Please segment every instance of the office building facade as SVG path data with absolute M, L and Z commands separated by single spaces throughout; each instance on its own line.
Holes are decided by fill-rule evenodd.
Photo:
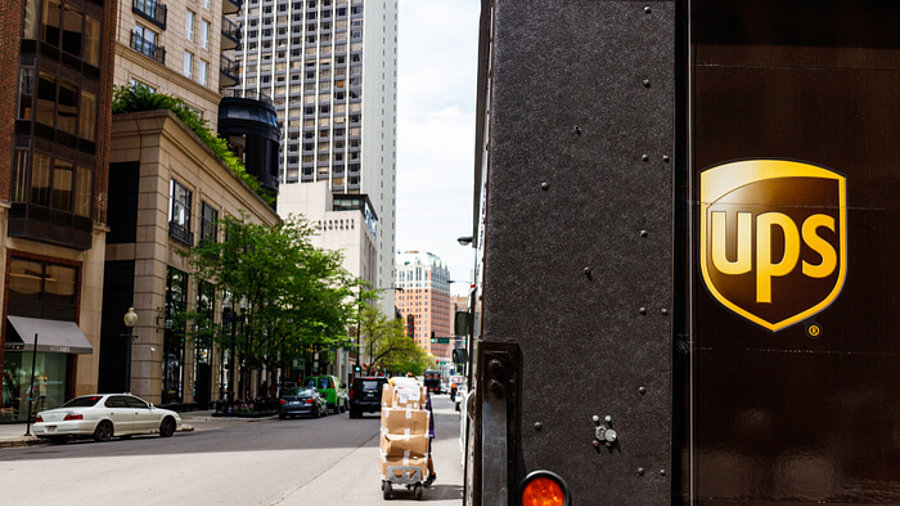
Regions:
M 105 0 L 27 0 L 0 4 L 0 63 L 6 71 L 0 78 L 0 258 L 5 272 L 0 278 L 0 305 L 3 321 L 0 331 L 0 387 L 0 421 L 23 421 L 28 417 L 29 397 L 34 399 L 34 410 L 55 407 L 70 397 L 96 390 L 97 381 L 99 337 L 107 209 L 107 167 L 113 47 L 116 5 Z
M 405 321 L 409 321 L 408 317 L 412 314 L 414 324 L 413 337 L 419 346 L 436 357 L 449 357 L 452 349 L 452 343 L 438 343 L 437 338 L 450 338 L 453 333 L 453 306 L 450 300 L 450 278 L 449 269 L 436 255 L 426 252 L 409 251 L 398 254 L 396 264 L 397 310 Z M 436 343 L 430 342 L 433 335 Z
M 375 239 L 378 254 L 375 287 L 383 290 L 383 312 L 392 316 L 394 307 L 392 289 L 395 242 L 396 134 L 397 0 L 246 0 L 237 16 L 242 29 L 243 44 L 234 51 L 234 59 L 240 67 L 240 89 L 242 93 L 264 93 L 273 99 L 282 128 L 282 146 L 279 158 L 282 189 L 289 185 L 324 181 L 335 194 L 355 193 L 367 194 L 379 219 L 378 233 Z M 325 210 L 307 210 L 316 214 Z

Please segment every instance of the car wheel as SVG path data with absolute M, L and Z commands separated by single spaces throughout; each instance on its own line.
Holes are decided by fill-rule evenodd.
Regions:
M 391 497 L 392 493 L 392 486 L 390 482 L 386 481 L 384 482 L 383 483 L 383 499 L 388 501 Z
M 173 417 L 165 417 L 161 423 L 159 429 L 159 433 L 160 437 L 171 437 L 174 433 L 176 429 L 176 423 Z
M 97 426 L 93 434 L 93 439 L 98 442 L 109 441 L 113 434 L 113 427 L 112 423 L 106 420 L 102 420 Z
M 460 405 L 459 403 L 455 403 L 455 411 L 460 412 L 461 408 L 460 410 Z
M 51 437 L 47 438 L 51 444 L 56 445 L 65 445 L 68 441 L 68 437 L 66 436 L 53 436 L 55 437 Z
M 120 438 L 118 439 L 125 440 L 131 439 L 131 435 L 122 435 L 118 437 Z
M 288 416 L 284 413 L 279 413 L 278 418 L 282 420 L 286 419 L 287 417 Z
M 360 418 L 361 414 L 360 412 L 352 409 L 350 411 L 350 418 Z
M 422 499 L 423 492 L 423 488 L 421 484 L 417 483 L 414 487 L 414 497 L 417 501 Z

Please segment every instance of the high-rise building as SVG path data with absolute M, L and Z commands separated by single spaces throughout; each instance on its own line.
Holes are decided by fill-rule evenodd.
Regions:
M 216 131 L 221 88 L 232 86 L 238 82 L 237 65 L 223 53 L 240 45 L 240 27 L 225 15 L 239 12 L 241 0 L 119 0 L 117 43 L 114 81 L 116 85 L 142 84 L 153 90 L 178 97 L 208 121 L 212 130 Z
M 436 357 L 448 357 L 452 348 L 452 342 L 438 344 L 437 339 L 451 338 L 453 331 L 452 325 L 453 307 L 450 301 L 450 280 L 449 269 L 436 255 L 426 252 L 408 251 L 397 255 L 395 285 L 398 289 L 397 302 L 397 310 L 405 321 L 409 321 L 408 316 L 412 314 L 414 325 L 413 337 L 419 346 Z M 433 335 L 436 343 L 430 342 Z
M 116 5 L 98 0 L 0 1 L 0 105 L 0 262 L 6 268 L 0 278 L 0 304 L 5 319 L 0 327 L 0 375 L 2 379 L 1 421 L 23 421 L 28 418 L 29 397 L 33 397 L 35 410 L 55 408 L 69 398 L 97 390 L 98 352 L 100 345 L 102 282 L 107 230 L 109 126 Z
M 392 282 L 395 245 L 395 192 L 397 28 L 397 0 L 245 0 L 238 16 L 243 32 L 243 45 L 234 51 L 234 59 L 240 67 L 240 91 L 254 93 L 263 93 L 273 98 L 282 130 L 280 172 L 282 188 L 286 185 L 325 181 L 331 191 L 337 194 L 361 193 L 368 196 L 379 219 L 378 235 L 375 239 L 378 255 L 375 288 L 382 290 L 383 313 L 392 315 L 394 308 Z M 289 209 L 294 213 L 319 213 L 326 210 Z

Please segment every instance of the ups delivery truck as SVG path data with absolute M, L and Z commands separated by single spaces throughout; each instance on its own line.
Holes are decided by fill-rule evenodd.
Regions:
M 900 2 L 865 0 L 483 0 L 481 10 L 474 214 L 477 283 L 470 300 L 469 378 L 476 394 L 469 402 L 465 499 L 467 505 L 725 505 L 900 504 L 900 46 Z

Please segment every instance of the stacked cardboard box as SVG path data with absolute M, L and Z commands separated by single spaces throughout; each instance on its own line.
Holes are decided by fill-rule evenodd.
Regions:
M 418 468 L 421 481 L 426 479 L 429 437 L 428 432 L 430 421 L 430 414 L 425 408 L 425 391 L 414 379 L 394 378 L 394 384 L 386 383 L 382 395 L 380 447 L 380 467 L 383 480 L 388 478 L 389 468 L 394 468 L 394 481 L 413 478 Z

